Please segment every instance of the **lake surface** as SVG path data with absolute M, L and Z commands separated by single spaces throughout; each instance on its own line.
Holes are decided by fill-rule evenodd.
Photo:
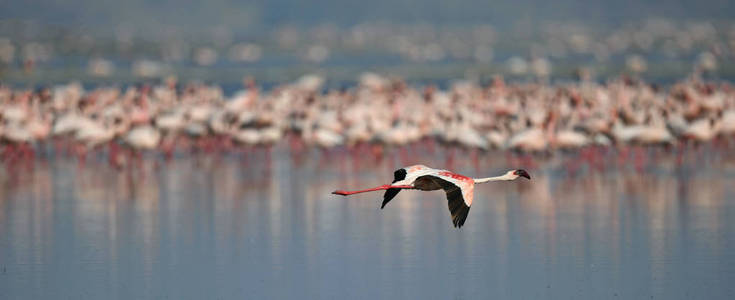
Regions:
M 239 155 L 179 157 L 168 163 L 152 157 L 119 170 L 107 166 L 102 158 L 89 160 L 82 168 L 73 159 L 51 158 L 11 167 L 4 166 L 0 178 L 0 299 L 184 299 L 353 298 L 486 299 L 490 298 L 639 299 L 734 299 L 735 291 L 735 160 L 722 156 L 699 161 L 694 157 L 678 166 L 669 159 L 660 159 L 643 166 L 619 165 L 609 156 L 604 170 L 569 172 L 575 157 L 555 156 L 528 168 L 533 180 L 487 184 L 476 187 L 474 204 L 464 228 L 453 229 L 443 192 L 404 191 L 380 211 L 381 193 L 340 197 L 329 194 L 332 190 L 370 187 L 391 181 L 393 169 L 416 160 L 435 167 L 448 167 L 441 156 L 412 157 L 405 162 L 390 153 L 383 161 L 350 159 L 346 153 L 312 153 L 297 159 L 278 148 L 271 156 L 256 151 L 243 160 Z M 480 157 L 478 166 L 456 162 L 452 169 L 474 176 L 496 175 L 521 163 L 501 155 Z

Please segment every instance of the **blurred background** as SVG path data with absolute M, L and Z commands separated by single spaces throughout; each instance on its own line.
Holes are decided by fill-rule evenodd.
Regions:
M 726 0 L 576 1 L 383 0 L 161 1 L 29 0 L 0 2 L 0 299 L 215 299 L 253 298 L 476 299 L 735 299 L 735 193 L 735 11 Z M 497 176 L 511 169 L 527 169 L 533 180 L 477 185 L 470 215 L 462 229 L 453 228 L 444 192 L 404 191 L 381 210 L 382 193 L 341 197 L 329 194 L 334 190 L 367 188 L 392 182 L 394 169 L 421 163 L 475 177 Z
M 0 8 L 0 77 L 7 83 L 31 85 L 66 82 L 70 77 L 89 85 L 133 83 L 174 74 L 184 80 L 203 80 L 235 89 L 244 75 L 252 75 L 268 86 L 295 79 L 306 72 L 318 72 L 329 79 L 329 86 L 339 87 L 355 83 L 357 76 L 366 70 L 399 76 L 411 82 L 445 84 L 450 80 L 462 78 L 485 80 L 496 74 L 526 80 L 542 77 L 557 80 L 575 79 L 581 70 L 599 81 L 621 74 L 639 74 L 652 81 L 670 83 L 700 68 L 719 78 L 733 78 L 735 71 L 732 66 L 735 31 L 727 1 L 707 1 L 700 3 L 670 0 L 619 2 L 599 1 L 463 1 L 457 4 L 438 1 L 308 1 L 215 1 L 206 3 L 181 1 L 143 1 L 105 2 L 80 0 L 59 2 L 60 1 L 5 2 Z

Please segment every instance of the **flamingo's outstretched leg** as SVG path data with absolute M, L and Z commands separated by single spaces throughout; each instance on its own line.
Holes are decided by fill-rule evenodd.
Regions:
M 414 187 L 410 185 L 392 185 L 386 184 L 388 185 L 382 185 L 377 187 L 361 190 L 351 191 L 337 190 L 333 192 L 332 193 L 332 194 L 345 196 L 355 194 L 368 192 L 381 190 L 385 190 L 393 188 L 404 189 L 413 189 Z

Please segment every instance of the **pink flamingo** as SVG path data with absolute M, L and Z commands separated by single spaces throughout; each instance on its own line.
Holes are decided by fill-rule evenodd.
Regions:
M 382 190 L 386 190 L 381 207 L 381 209 L 399 193 L 401 189 L 415 189 L 425 191 L 437 190 L 441 189 L 445 191 L 452 220 L 454 227 L 461 228 L 465 222 L 473 199 L 474 184 L 496 181 L 507 181 L 514 180 L 520 177 L 524 177 L 530 180 L 530 176 L 526 171 L 521 169 L 508 171 L 506 174 L 500 176 L 483 178 L 472 178 L 445 170 L 434 169 L 423 165 L 415 165 L 396 170 L 394 173 L 394 179 L 392 183 L 368 189 L 353 191 L 336 190 L 333 194 L 345 196 L 360 193 Z

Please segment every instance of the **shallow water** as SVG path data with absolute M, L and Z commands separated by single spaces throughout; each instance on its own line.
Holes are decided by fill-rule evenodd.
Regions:
M 137 166 L 114 170 L 98 159 L 79 167 L 75 161 L 61 158 L 38 161 L 31 165 L 4 169 L 0 176 L 0 299 L 134 299 L 155 298 L 190 299 L 241 298 L 400 298 L 475 299 L 479 298 L 668 299 L 731 299 L 735 297 L 735 172 L 731 162 L 673 167 L 666 160 L 638 171 L 628 167 L 570 175 L 561 163 L 544 163 L 530 170 L 533 180 L 477 186 L 475 201 L 464 228 L 453 229 L 443 192 L 405 191 L 380 211 L 381 194 L 364 194 L 345 198 L 329 194 L 333 189 L 375 186 L 391 180 L 392 170 L 402 164 L 395 158 L 377 162 L 355 162 L 343 156 L 329 159 L 315 153 L 300 163 L 278 150 L 270 161 L 262 152 L 245 161 L 233 155 L 222 157 L 180 157 L 167 164 L 159 159 L 147 159 Z M 469 175 L 492 175 L 510 167 L 503 161 L 482 157 L 479 168 L 461 164 L 453 168 Z M 428 156 L 421 161 L 436 167 L 445 167 L 443 160 Z

